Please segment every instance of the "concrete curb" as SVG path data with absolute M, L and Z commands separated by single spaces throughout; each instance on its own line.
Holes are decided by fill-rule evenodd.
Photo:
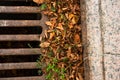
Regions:
M 81 11 L 82 17 L 81 15 L 82 21 L 82 25 L 83 41 L 84 51 L 85 75 L 85 80 L 120 80 L 120 64 L 119 66 L 120 60 L 120 39 L 120 4 L 120 0 L 80 0 L 81 2 Z M 114 56 L 117 55 L 116 57 Z M 118 71 L 115 71 L 116 70 Z

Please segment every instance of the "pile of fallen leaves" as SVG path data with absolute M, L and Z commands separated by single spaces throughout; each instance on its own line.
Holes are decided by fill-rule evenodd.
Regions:
M 40 9 L 42 10 L 42 14 L 43 13 L 49 17 L 49 21 L 46 22 L 47 27 L 48 25 L 48 29 L 45 33 L 45 37 L 42 38 L 40 46 L 42 50 L 42 56 L 39 61 L 40 61 L 41 67 L 43 71 L 47 76 L 46 75 L 46 79 L 53 80 L 83 80 L 83 65 L 82 56 L 83 58 L 82 50 L 81 35 L 80 16 L 80 0 L 32 0 L 35 2 L 40 5 Z

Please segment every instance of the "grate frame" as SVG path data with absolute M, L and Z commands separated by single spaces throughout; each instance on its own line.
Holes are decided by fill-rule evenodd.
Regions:
M 0 22 L 0 26 L 1 30 L 4 26 L 5 29 L 5 27 L 9 28 L 13 27 L 17 28 L 15 27 L 28 27 L 41 26 L 42 28 L 42 33 L 40 34 L 0 34 L 0 42 L 5 41 L 40 41 L 40 37 L 43 36 L 44 36 L 45 30 L 49 29 L 48 28 L 46 24 L 45 25 L 45 21 L 48 21 L 48 18 L 43 14 L 41 12 L 39 8 L 40 7 L 34 6 L 14 6 L 10 5 L 12 6 L 0 6 L 0 15 L 1 13 L 3 14 L 8 13 L 12 14 L 11 13 L 19 14 L 17 13 L 21 14 L 28 13 L 35 13 L 39 15 L 41 15 L 41 19 L 39 20 L 35 19 L 37 20 L 2 20 L 1 18 Z M 42 54 L 39 52 L 41 52 L 40 48 L 16 48 L 12 49 L 14 48 L 7 49 L 1 48 L 0 51 L 0 56 L 5 56 L 3 57 L 7 56 L 20 55 L 38 55 Z M 0 63 L 0 71 L 3 70 L 8 70 L 25 69 L 37 69 L 36 65 L 36 61 L 34 62 L 27 62 L 11 63 L 13 62 L 9 63 Z M 12 77 L 0 77 L 0 80 L 34 80 L 38 79 L 41 80 L 45 80 L 44 74 L 43 76 L 27 76 L 23 77 L 25 76 L 18 77 L 20 76 Z M 32 0 L 3 0 L 7 2 L 8 1 L 14 2 L 15 1 L 23 1 L 28 2 Z

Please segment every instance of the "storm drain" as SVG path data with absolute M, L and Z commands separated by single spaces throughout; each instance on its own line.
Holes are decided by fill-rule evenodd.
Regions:
M 40 54 L 39 41 L 40 36 L 43 35 L 45 28 L 46 30 L 46 26 L 44 23 L 47 19 L 44 15 L 40 13 L 40 10 L 38 6 L 30 0 L 1 0 L 0 3 L 0 80 L 43 80 L 42 72 L 39 76 L 37 73 L 38 69 L 39 70 L 36 66 L 36 61 L 38 58 Z

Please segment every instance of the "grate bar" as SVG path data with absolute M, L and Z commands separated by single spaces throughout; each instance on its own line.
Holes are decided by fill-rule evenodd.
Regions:
M 37 69 L 36 62 L 22 62 L 20 63 L 0 63 L 0 70 L 6 70 L 19 69 Z
M 30 48 L 32 49 L 28 48 L 23 48 L 25 49 L 0 49 L 0 56 L 14 55 L 32 55 L 41 54 L 41 52 L 40 48 Z
M 39 25 L 43 26 L 40 24 L 44 24 L 39 20 L 0 20 L 0 27 L 4 27 L 2 26 L 6 27 L 10 27 L 8 26 L 12 27 L 10 26 L 15 27 L 20 27 L 18 26 L 23 27 L 30 26 L 28 27 L 33 26 L 41 26 Z
M 39 41 L 39 35 L 30 35 L 26 34 L 28 35 L 0 35 L 0 41 L 13 41 L 11 40 L 15 41 L 17 40 L 20 41 Z
M 0 80 L 46 80 L 45 77 L 46 76 L 33 76 L 29 77 L 18 77 L 6 78 L 0 78 Z
M 24 1 L 28 2 L 29 1 L 33 1 L 31 0 L 3 0 L 6 1 Z
M 40 9 L 38 7 L 26 6 L 28 7 L 24 6 L 13 6 L 15 7 L 9 6 L 0 6 L 0 13 L 40 13 Z

